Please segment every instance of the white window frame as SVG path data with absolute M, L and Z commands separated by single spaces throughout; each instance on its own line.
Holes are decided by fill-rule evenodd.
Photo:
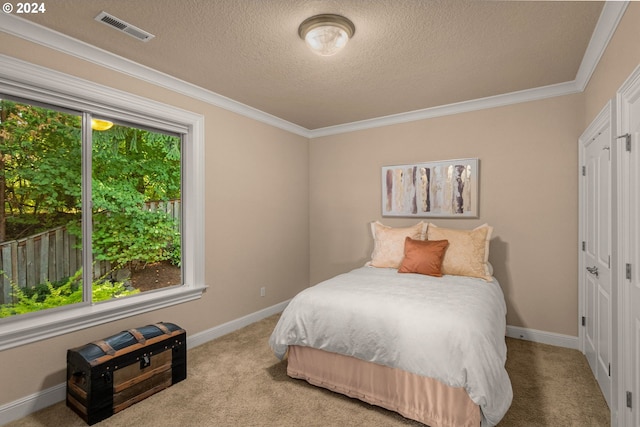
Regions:
M 78 304 L 5 319 L 0 324 L 0 351 L 147 312 L 198 299 L 206 289 L 204 271 L 204 116 L 102 85 L 0 54 L 0 93 L 102 116 L 172 132 L 184 134 L 182 193 L 182 252 L 183 286 L 179 286 L 147 292 L 130 297 L 93 304 Z

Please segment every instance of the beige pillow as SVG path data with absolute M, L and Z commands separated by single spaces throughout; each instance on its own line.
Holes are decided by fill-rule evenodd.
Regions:
M 492 271 L 488 262 L 489 252 L 489 243 L 493 229 L 489 224 L 484 224 L 472 230 L 457 230 L 438 227 L 433 224 L 429 224 L 427 232 L 427 240 L 449 240 L 449 245 L 445 253 L 442 265 L 442 274 L 476 277 L 486 280 L 491 280 Z
M 427 223 L 421 222 L 413 226 L 404 228 L 395 228 L 384 225 L 377 221 L 371 223 L 371 230 L 374 240 L 374 247 L 372 255 L 372 261 L 368 264 L 375 267 L 388 268 L 399 268 L 404 257 L 405 238 L 408 237 L 415 240 L 425 240 L 427 227 Z

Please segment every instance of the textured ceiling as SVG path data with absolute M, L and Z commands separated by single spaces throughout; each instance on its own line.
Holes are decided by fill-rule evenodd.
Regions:
M 48 0 L 46 13 L 21 17 L 232 99 L 308 129 L 315 129 L 555 84 L 574 80 L 603 6 L 603 2 L 422 0 L 126 0 Z M 297 34 L 298 25 L 308 17 L 319 13 L 337 13 L 348 17 L 356 26 L 356 34 L 343 51 L 332 57 L 321 57 L 311 52 Z M 103 10 L 156 36 L 150 42 L 144 43 L 93 20 Z

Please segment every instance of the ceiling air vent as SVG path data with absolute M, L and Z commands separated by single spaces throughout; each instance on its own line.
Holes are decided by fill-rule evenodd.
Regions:
M 103 11 L 95 17 L 95 21 L 101 22 L 142 41 L 146 42 L 150 40 L 156 36 L 147 32 L 120 19 Z

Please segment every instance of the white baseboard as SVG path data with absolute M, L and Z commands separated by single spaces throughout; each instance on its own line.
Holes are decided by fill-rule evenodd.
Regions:
M 188 348 L 193 348 L 200 345 L 244 327 L 261 320 L 274 314 L 282 312 L 289 302 L 288 300 L 275 305 L 250 314 L 245 316 L 220 325 L 187 337 L 187 342 Z
M 32 413 L 57 403 L 66 399 L 66 384 L 62 383 L 9 403 L 4 405 L 0 406 L 0 426 L 15 420 L 26 416 Z
M 0 426 L 62 401 L 66 400 L 66 384 L 62 383 L 49 388 L 0 406 Z M 212 328 L 187 337 L 187 348 L 192 348 L 242 328 L 265 318 L 283 311 L 289 302 L 288 300 L 280 303 Z
M 578 337 L 555 333 L 513 326 L 507 326 L 506 336 L 509 337 L 519 339 L 562 347 L 573 349 L 579 349 L 579 342 Z

